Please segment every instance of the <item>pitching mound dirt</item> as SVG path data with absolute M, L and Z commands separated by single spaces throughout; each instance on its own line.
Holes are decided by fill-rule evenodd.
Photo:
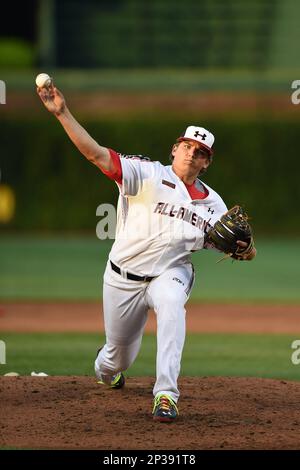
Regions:
M 107 450 L 128 449 L 269 449 L 300 449 L 300 383 L 252 378 L 208 378 L 186 377 L 180 379 L 181 399 L 179 403 L 180 415 L 174 424 L 153 422 L 151 414 L 153 378 L 128 378 L 124 390 L 112 390 L 97 384 L 93 377 L 38 377 L 0 377 L 0 400 L 1 404 L 0 419 L 0 447 L 59 449 L 103 449 Z

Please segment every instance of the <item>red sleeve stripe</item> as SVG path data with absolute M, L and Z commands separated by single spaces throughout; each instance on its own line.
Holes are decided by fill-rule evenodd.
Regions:
M 118 153 L 111 149 L 108 149 L 113 163 L 113 167 L 114 167 L 113 171 L 108 171 L 101 168 L 101 171 L 109 178 L 115 181 L 120 184 L 122 184 L 122 169 L 120 159 Z

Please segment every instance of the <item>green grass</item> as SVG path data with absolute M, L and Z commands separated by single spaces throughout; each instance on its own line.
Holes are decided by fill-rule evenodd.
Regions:
M 53 237 L 49 238 L 27 237 L 20 237 L 0 238 L 0 298 L 6 299 L 59 300 L 91 300 L 100 299 L 102 292 L 102 279 L 108 252 L 111 244 L 91 237 L 74 238 L 70 237 L 60 238 Z
M 295 380 L 300 380 L 300 366 L 291 364 L 292 343 L 296 338 L 291 335 L 221 334 L 187 334 L 182 363 L 182 375 L 193 376 L 249 376 Z M 13 370 L 23 375 L 29 375 L 32 371 L 39 372 L 43 371 L 51 375 L 94 375 L 93 364 L 97 347 L 104 343 L 104 337 L 96 334 L 67 333 L 63 334 L 28 334 L 0 333 L 1 338 L 6 344 L 6 365 L 0 365 L 0 375 Z M 136 361 L 127 372 L 127 376 L 155 376 L 156 335 L 145 335 L 140 353 Z
M 256 244 L 258 251 L 257 258 L 251 262 L 234 262 L 228 260 L 215 264 L 216 260 L 221 259 L 220 255 L 210 251 L 195 253 L 194 260 L 197 275 L 193 295 L 193 299 L 236 301 L 236 300 L 265 301 L 299 302 L 300 298 L 299 280 L 300 276 L 300 240 L 289 240 L 285 242 L 258 240 Z M 206 266 L 201 274 L 201 265 Z
M 0 238 L 0 297 L 4 300 L 100 300 L 102 293 L 102 278 L 111 242 L 97 240 L 96 235 L 92 237 L 62 237 L 4 236 Z M 217 301 L 236 302 L 240 301 L 267 302 L 300 302 L 299 280 L 300 268 L 300 240 L 282 241 L 257 240 L 258 256 L 253 262 L 233 262 L 229 260 L 216 264 L 221 255 L 214 252 L 204 250 L 193 255 L 193 261 L 196 272 L 196 280 L 191 299 L 195 301 Z

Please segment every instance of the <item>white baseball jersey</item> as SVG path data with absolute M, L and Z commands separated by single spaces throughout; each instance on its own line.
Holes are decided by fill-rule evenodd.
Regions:
M 214 224 L 227 210 L 226 205 L 218 194 L 207 185 L 202 183 L 208 195 L 203 199 L 193 200 L 183 182 L 174 172 L 171 165 L 165 166 L 158 162 L 130 158 L 120 155 L 122 171 L 122 184 L 118 183 L 120 194 L 118 202 L 116 236 L 109 256 L 110 260 L 123 270 L 141 276 L 158 276 L 168 269 L 190 262 L 190 253 L 204 248 L 204 238 L 208 227 Z

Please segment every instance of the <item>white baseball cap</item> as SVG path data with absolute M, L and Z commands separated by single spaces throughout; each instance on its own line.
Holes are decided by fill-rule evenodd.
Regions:
M 213 134 L 206 129 L 202 127 L 194 126 L 188 126 L 184 134 L 177 139 L 177 141 L 190 140 L 200 143 L 206 150 L 208 150 L 209 154 L 212 155 L 213 153 L 212 147 L 215 139 Z

